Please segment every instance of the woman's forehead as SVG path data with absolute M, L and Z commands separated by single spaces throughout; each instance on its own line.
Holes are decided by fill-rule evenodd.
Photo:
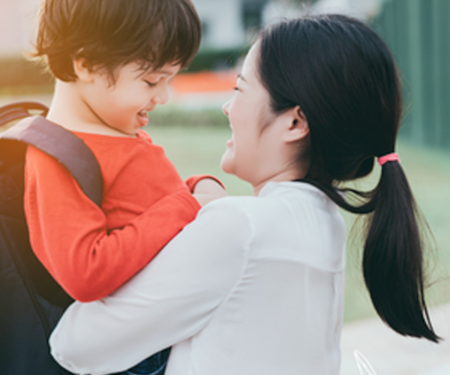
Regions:
M 257 66 L 258 52 L 258 48 L 256 44 L 254 44 L 249 51 L 244 61 L 244 63 L 242 68 L 241 79 L 242 77 L 248 82 L 252 81 L 254 77 L 256 77 Z

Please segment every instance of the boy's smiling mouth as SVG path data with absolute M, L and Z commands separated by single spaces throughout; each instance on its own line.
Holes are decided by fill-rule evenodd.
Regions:
M 140 127 L 143 127 L 147 125 L 148 121 L 148 114 L 146 110 L 144 110 L 137 113 L 137 115 L 138 121 L 140 125 Z

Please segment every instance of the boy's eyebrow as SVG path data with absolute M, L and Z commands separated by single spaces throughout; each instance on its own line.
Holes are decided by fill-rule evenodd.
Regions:
M 172 75 L 173 73 L 174 72 L 162 69 L 159 69 L 155 70 L 150 70 L 144 73 L 145 74 L 155 74 Z
M 169 75 L 173 74 L 174 73 L 166 70 L 157 70 L 154 72 L 162 74 Z

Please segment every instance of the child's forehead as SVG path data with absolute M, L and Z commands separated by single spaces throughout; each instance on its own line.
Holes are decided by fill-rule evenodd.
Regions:
M 170 76 L 176 74 L 181 69 L 181 65 L 176 63 L 167 63 L 161 67 L 156 67 L 158 68 L 152 67 L 153 66 L 147 67 L 137 66 L 136 70 L 139 74 L 143 76 L 154 75 L 165 75 Z

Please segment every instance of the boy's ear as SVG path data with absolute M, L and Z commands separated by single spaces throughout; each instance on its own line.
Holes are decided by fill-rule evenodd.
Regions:
M 93 82 L 94 78 L 94 75 L 89 65 L 89 64 L 85 58 L 78 58 L 73 61 L 73 68 L 76 75 L 80 81 L 85 83 L 89 83 Z
M 306 117 L 299 106 L 296 106 L 285 113 L 286 117 L 286 121 L 290 121 L 286 126 L 283 138 L 284 141 L 289 143 L 298 141 L 303 139 L 309 135 L 309 125 Z

